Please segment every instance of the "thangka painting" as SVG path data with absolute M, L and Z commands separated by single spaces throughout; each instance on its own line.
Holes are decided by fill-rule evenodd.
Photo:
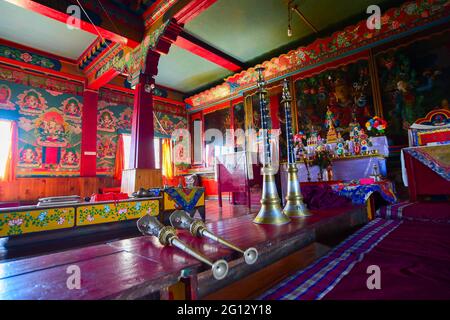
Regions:
M 98 101 L 97 124 L 97 175 L 113 175 L 114 171 L 117 145 L 119 134 L 131 134 L 132 118 L 132 106 L 124 104 L 119 101 L 116 102 L 111 99 L 107 99 Z
M 216 154 L 217 148 L 225 146 L 226 142 L 226 131 L 231 128 L 231 114 L 230 109 L 232 109 L 228 107 L 223 109 L 217 110 L 210 113 L 204 114 L 204 125 L 206 144 L 205 150 L 206 154 L 206 162 L 207 166 L 213 165 Z M 212 129 L 218 130 L 215 134 Z M 219 130 L 222 136 L 219 138 Z
M 110 176 L 114 174 L 115 161 L 118 139 L 119 134 L 131 134 L 133 111 L 133 96 L 119 93 L 109 90 L 102 90 L 99 97 L 97 117 L 97 174 Z M 187 128 L 187 118 L 173 111 L 173 106 L 169 106 L 164 109 L 169 112 L 154 111 L 154 125 L 156 138 L 170 138 L 174 130 Z M 160 110 L 158 107 L 154 109 Z
M 360 60 L 360 61 L 335 68 L 329 69 L 307 78 L 296 80 L 295 85 L 296 101 L 297 105 L 298 129 L 308 135 L 312 132 L 318 132 L 322 137 L 326 136 L 327 128 L 326 114 L 328 109 L 332 112 L 334 124 L 338 131 L 343 135 L 348 135 L 350 130 L 351 124 L 356 122 L 363 127 L 368 119 L 374 115 L 374 111 L 368 64 L 367 60 Z
M 180 129 L 187 129 L 187 118 L 183 116 L 174 114 L 170 114 L 161 112 L 155 112 L 154 124 L 155 132 L 155 137 L 160 138 L 170 138 L 175 130 Z
M 444 109 L 449 110 L 450 91 L 448 86 L 450 79 L 450 31 L 448 31 L 415 42 L 409 45 L 383 52 L 376 55 L 382 98 L 384 116 L 388 122 L 388 134 L 395 144 L 408 144 L 407 130 L 416 120 L 423 117 L 429 112 L 436 109 Z
M 59 92 L 0 80 L 0 117 L 16 120 L 18 124 L 18 156 L 17 177 L 56 176 L 79 176 L 80 166 L 81 142 L 81 127 L 82 97 Z
M 241 151 L 245 150 L 245 107 L 243 102 L 233 105 L 233 122 L 235 133 L 234 141 L 234 145 L 237 151 Z M 239 134 L 237 130 L 242 130 Z

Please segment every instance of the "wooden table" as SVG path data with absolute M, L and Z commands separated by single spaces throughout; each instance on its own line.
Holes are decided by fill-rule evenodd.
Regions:
M 254 215 L 248 215 L 208 224 L 209 229 L 243 248 L 256 247 L 259 251 L 260 257 L 256 264 L 247 266 L 239 254 L 209 240 L 194 238 L 184 231 L 178 232 L 181 239 L 213 260 L 222 259 L 229 261 L 230 269 L 228 276 L 222 281 L 213 280 L 209 267 L 173 247 L 162 247 L 154 237 L 142 236 L 98 245 L 4 263 L 0 263 L 0 300 L 7 299 L 105 299 L 170 298 L 197 299 L 224 288 L 235 282 L 324 237 L 340 232 L 347 231 L 368 221 L 363 206 L 352 207 L 316 212 L 313 216 L 306 219 L 294 220 L 289 224 L 281 226 L 259 225 L 252 223 Z M 81 289 L 68 290 L 66 283 L 69 276 L 66 271 L 70 265 L 77 265 L 81 271 Z

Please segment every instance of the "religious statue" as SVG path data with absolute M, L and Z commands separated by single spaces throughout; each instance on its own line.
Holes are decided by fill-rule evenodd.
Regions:
M 342 157 L 345 155 L 346 151 L 346 145 L 345 141 L 342 137 L 340 132 L 338 132 L 337 137 L 336 145 L 335 149 L 335 153 L 338 157 Z
M 356 114 L 354 112 L 352 115 L 352 120 L 349 124 L 348 128 L 349 132 L 349 137 L 352 142 L 359 134 L 359 131 L 361 128 L 359 123 L 356 118 Z
M 361 147 L 361 151 L 363 154 L 367 154 L 369 151 L 369 147 L 373 145 L 372 144 L 368 135 L 366 134 L 364 129 L 361 129 L 359 132 L 359 140 L 358 138 Z
M 326 117 L 326 127 L 328 128 L 327 137 L 327 143 L 332 144 L 330 143 L 335 143 L 337 140 L 337 135 L 336 130 L 334 124 L 334 115 L 331 111 L 329 107 L 327 108 Z

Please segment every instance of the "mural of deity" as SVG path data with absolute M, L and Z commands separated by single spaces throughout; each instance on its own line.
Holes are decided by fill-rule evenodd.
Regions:
M 78 168 L 79 166 L 79 161 L 80 161 L 78 152 L 77 152 L 72 148 L 68 148 L 63 152 L 61 162 L 61 167 L 66 168 Z
M 15 108 L 15 104 L 10 101 L 11 97 L 11 90 L 8 85 L 1 84 L 0 87 L 0 109 L 10 110 L 14 110 Z
M 30 145 L 25 145 L 24 147 L 19 150 L 19 166 L 22 167 L 38 167 L 41 165 L 40 162 L 40 158 L 39 154 L 34 146 Z
M 334 69 L 327 70 L 313 76 L 295 81 L 295 88 L 297 104 L 297 113 L 299 129 L 310 135 L 313 126 L 320 130 L 321 135 L 326 135 L 328 128 L 328 122 L 326 118 L 326 114 L 328 110 L 334 115 L 333 123 L 337 131 L 347 136 L 349 132 L 349 126 L 352 121 L 352 114 L 355 114 L 357 122 L 363 125 L 373 112 L 373 101 L 368 72 L 368 62 L 363 60 Z
M 65 117 L 71 120 L 78 121 L 82 120 L 81 119 L 82 105 L 76 98 L 71 97 L 63 101 L 62 106 L 63 104 L 63 111 L 65 115 Z
M 189 132 L 185 129 L 178 129 L 173 132 L 172 140 L 173 138 L 174 161 L 175 165 L 190 163 L 191 161 L 190 155 L 190 151 Z
M 133 111 L 131 108 L 127 108 L 120 114 L 119 123 L 119 127 L 123 130 L 127 130 L 127 131 L 131 130 L 132 124 L 132 115 Z
M 67 143 L 67 135 L 66 128 L 67 126 L 61 113 L 55 109 L 47 112 L 37 119 L 36 124 L 36 129 L 38 136 L 37 143 L 42 146 L 49 147 L 65 147 Z
M 450 31 L 397 48 L 376 55 L 384 113 L 389 126 L 388 134 L 395 144 L 407 144 L 407 131 L 411 124 L 434 109 L 447 108 L 450 97 L 448 86 L 450 79 L 450 62 L 447 58 L 450 54 L 449 38 Z
M 109 110 L 102 110 L 98 116 L 97 127 L 99 131 L 114 132 L 116 131 L 116 119 L 113 112 Z
M 111 159 L 115 158 L 116 147 L 116 143 L 114 140 L 114 136 L 100 135 L 98 135 L 97 146 L 97 152 L 98 158 L 104 158 Z
M 353 101 L 351 94 L 351 89 L 350 85 L 341 79 L 337 79 L 335 85 L 335 91 L 336 103 L 333 107 L 334 110 L 330 110 L 335 114 L 338 124 L 339 122 L 339 127 L 343 128 L 347 128 L 352 118 L 352 111 L 354 106 Z M 334 101 L 331 102 L 334 103 Z
M 34 89 L 30 89 L 25 91 L 18 96 L 18 104 L 20 108 L 20 113 L 27 115 L 35 115 L 43 113 L 44 110 L 48 108 L 46 99 L 39 92 Z

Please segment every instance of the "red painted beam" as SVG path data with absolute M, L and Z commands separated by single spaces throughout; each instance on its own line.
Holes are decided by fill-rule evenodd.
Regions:
M 134 48 L 140 44 L 137 41 L 130 39 L 118 34 L 105 29 L 99 26 L 95 26 L 88 22 L 82 21 L 84 20 L 74 18 L 65 13 L 41 4 L 31 0 L 4 0 L 10 3 L 15 5 L 40 14 L 49 18 L 65 23 L 67 22 L 69 17 L 73 20 L 78 21 L 81 29 L 95 35 L 99 35 L 106 39 Z
M 121 73 L 111 67 L 109 70 L 104 73 L 99 77 L 87 82 L 87 88 L 91 89 L 92 90 L 97 90 L 101 87 L 108 83 L 113 79 Z
M 181 48 L 186 50 L 207 60 L 212 62 L 228 70 L 235 72 L 242 70 L 244 67 L 243 63 L 234 58 L 211 46 L 184 31 L 180 33 L 180 34 L 174 44 Z
M 196 17 L 211 6 L 213 4 L 218 0 L 191 0 L 185 7 L 175 14 L 173 18 L 180 24 L 185 24 L 190 21 Z
M 19 61 L 2 57 L 0 57 L 0 64 L 2 63 L 15 67 L 19 67 L 25 69 L 38 72 L 49 75 L 53 75 L 57 77 L 61 77 L 67 79 L 83 82 L 86 81 L 84 77 L 59 71 L 53 70 L 54 69 L 49 69 L 34 65 Z

